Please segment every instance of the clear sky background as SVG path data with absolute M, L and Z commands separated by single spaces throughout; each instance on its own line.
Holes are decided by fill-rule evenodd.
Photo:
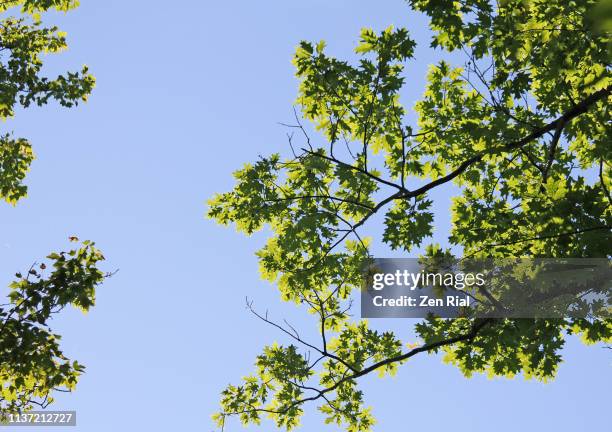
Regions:
M 281 303 L 274 287 L 259 280 L 255 251 L 264 243 L 265 233 L 248 238 L 204 219 L 206 198 L 232 187 L 231 172 L 260 155 L 286 149 L 285 129 L 276 122 L 290 122 L 297 84 L 290 60 L 298 40 L 327 40 L 330 52 L 349 57 L 363 25 L 380 30 L 391 24 L 407 27 L 419 44 L 414 62 L 408 67 L 409 78 L 403 101 L 411 106 L 423 90 L 425 70 L 437 55 L 431 52 L 424 18 L 411 14 L 402 0 L 368 1 L 343 0 L 275 1 L 82 1 L 82 7 L 68 14 L 51 16 L 69 34 L 70 51 L 49 59 L 49 73 L 88 64 L 98 81 L 90 102 L 70 111 L 53 105 L 24 111 L 1 127 L 31 139 L 38 157 L 27 180 L 30 195 L 15 208 L 1 204 L 0 285 L 5 295 L 11 276 L 52 251 L 68 247 L 68 235 L 95 240 L 108 259 L 104 270 L 120 270 L 99 289 L 96 307 L 87 315 L 70 310 L 54 321 L 54 329 L 62 334 L 65 352 L 88 367 L 75 393 L 61 396 L 53 408 L 78 411 L 78 431 L 213 431 L 210 415 L 217 409 L 219 391 L 252 371 L 254 359 L 264 345 L 286 338 L 245 311 L 244 298 L 248 295 L 259 309 L 269 309 L 273 318 L 287 318 L 308 336 L 315 325 L 303 311 Z M 378 420 L 376 431 L 426 430 L 431 431 L 602 431 L 610 426 L 611 352 L 600 347 L 586 347 L 573 338 L 564 352 L 566 358 L 554 383 L 475 377 L 469 380 L 434 356 L 421 355 L 404 365 L 395 379 L 364 378 L 362 386 Z M 436 239 L 442 242 L 448 226 L 448 190 L 437 192 Z M 396 330 L 410 342 L 412 320 L 376 320 L 376 328 Z M 309 407 L 301 431 L 339 431 L 335 426 L 323 426 L 318 413 Z M 249 430 L 272 431 L 274 426 L 269 422 Z M 230 423 L 226 431 L 242 430 L 238 423 Z M 370 232 L 379 233 L 375 220 Z

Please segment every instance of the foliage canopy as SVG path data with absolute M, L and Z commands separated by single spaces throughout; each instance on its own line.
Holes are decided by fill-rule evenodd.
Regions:
M 294 58 L 299 84 L 295 130 L 303 144 L 291 137 L 288 155 L 272 154 L 235 172 L 236 188 L 211 198 L 207 215 L 222 224 L 232 224 L 247 235 L 268 226 L 273 234 L 258 255 L 262 276 L 277 285 L 283 300 L 302 305 L 317 319 L 322 340 L 316 345 L 302 340 L 298 333 L 270 321 L 294 340 L 295 344 L 267 346 L 256 359 L 256 372 L 224 390 L 216 420 L 222 428 L 228 416 L 237 416 L 245 423 L 259 423 L 266 415 L 288 430 L 298 425 L 306 402 L 315 402 L 330 422 L 343 425 L 350 431 L 368 431 L 375 421 L 358 385 L 359 378 L 369 373 L 392 374 L 410 357 L 423 352 L 445 352 L 445 358 L 468 376 L 474 373 L 508 376 L 518 374 L 544 380 L 555 376 L 566 334 L 580 334 L 586 342 L 611 341 L 612 322 L 599 320 L 430 319 L 415 325 L 423 344 L 408 347 L 391 332 L 373 331 L 364 320 L 351 320 L 347 310 L 351 294 L 361 286 L 360 264 L 376 240 L 367 236 L 367 223 L 376 213 L 384 213 L 384 234 L 380 240 L 391 248 L 410 251 L 424 243 L 433 231 L 430 191 L 451 182 L 461 190 L 452 201 L 450 243 L 461 247 L 466 257 L 607 257 L 611 256 L 612 200 L 610 192 L 611 126 L 609 106 L 611 89 L 609 19 L 597 19 L 597 12 L 607 8 L 591 0 L 409 0 L 410 7 L 427 15 L 433 32 L 431 48 L 465 58 L 460 66 L 448 60 L 430 66 L 423 95 L 414 105 L 417 121 L 411 125 L 406 107 L 400 103 L 401 88 L 409 84 L 415 44 L 407 29 L 362 30 L 354 63 L 328 55 L 324 43 L 300 42 Z M 426 247 L 428 256 L 448 254 L 435 244 Z M 301 118 L 313 124 L 320 134 L 311 137 Z M 319 354 L 313 361 L 303 350 Z
M 81 245 L 69 251 L 49 254 L 47 263 L 33 264 L 26 273 L 17 273 L 15 281 L 10 284 L 9 302 L 0 306 L 0 417 L 13 413 L 26 411 L 35 406 L 45 407 L 53 401 L 53 391 L 71 391 L 85 368 L 76 361 L 72 361 L 63 354 L 59 344 L 60 337 L 49 328 L 49 320 L 69 304 L 86 311 L 94 304 L 95 289 L 106 276 L 96 265 L 105 258 L 92 242 L 84 241 Z M 69 72 L 51 79 L 42 74 L 44 56 L 66 50 L 66 36 L 56 28 L 43 26 L 41 14 L 49 10 L 67 11 L 79 5 L 77 0 L 18 0 L 0 1 L 0 119 L 4 121 L 14 116 L 17 107 L 27 108 L 33 104 L 41 106 L 53 100 L 66 107 L 71 107 L 86 99 L 96 82 L 84 66 L 80 72 Z M 30 143 L 26 138 L 16 138 L 10 133 L 0 134 L 0 199 L 14 205 L 26 195 L 27 189 L 23 182 L 34 156 Z M 71 241 L 78 241 L 77 237 L 71 237 Z

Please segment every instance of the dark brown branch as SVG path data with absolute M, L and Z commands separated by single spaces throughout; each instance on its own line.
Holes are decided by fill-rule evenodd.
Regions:
M 252 302 L 250 302 L 247 297 L 246 301 L 246 305 L 250 312 L 258 318 L 264 322 L 280 330 L 284 333 L 288 335 L 295 340 L 303 345 L 316 351 L 323 356 L 327 357 L 340 363 L 352 371 L 356 371 L 353 366 L 349 364 L 337 356 L 331 353 L 326 350 L 322 350 L 316 346 L 307 342 L 303 340 L 294 328 L 290 326 L 294 333 L 292 333 L 280 325 L 274 322 L 267 318 L 267 312 L 265 317 L 263 316 L 253 309 Z
M 373 207 L 367 204 L 348 199 L 335 197 L 330 195 L 305 195 L 301 196 L 290 196 L 282 198 L 268 198 L 264 201 L 271 202 L 278 202 L 311 199 L 315 200 L 320 199 L 325 199 L 333 201 L 337 201 L 343 203 L 350 204 L 368 209 L 369 210 L 373 210 Z
M 314 401 L 324 397 L 328 393 L 333 391 L 346 382 L 351 381 L 366 375 L 388 365 L 406 360 L 422 352 L 428 352 L 446 346 L 461 342 L 471 342 L 483 328 L 495 320 L 488 318 L 475 322 L 470 331 L 464 334 L 418 347 L 397 356 L 391 357 L 373 364 L 368 367 L 349 375 L 345 375 L 331 386 L 323 389 L 318 389 L 316 395 L 300 399 L 293 402 L 281 409 L 277 410 L 270 410 L 263 408 L 257 408 L 235 412 L 228 412 L 222 414 L 226 415 L 233 415 L 251 412 L 264 412 L 278 414 L 285 414 L 292 408 L 310 401 Z
M 397 189 L 408 193 L 408 190 L 399 185 L 392 182 L 379 177 L 364 169 L 357 166 L 351 165 L 338 159 L 334 157 L 328 156 L 321 153 L 309 150 L 302 148 L 304 152 L 313 156 L 318 157 L 324 159 L 351 170 L 358 172 L 367 176 L 378 182 Z
M 587 232 L 590 232 L 600 230 L 612 230 L 612 226 L 606 225 L 602 226 L 591 227 L 570 232 L 555 234 L 537 236 L 510 241 L 495 243 L 486 244 L 474 252 L 464 257 L 464 259 L 472 256 L 486 249 L 528 242 L 533 241 L 550 239 L 571 236 Z
M 610 95 L 611 87 L 600 90 L 590 95 L 558 118 L 521 139 L 501 147 L 501 150 L 510 151 L 520 148 L 532 141 L 538 139 L 547 133 L 558 129 L 560 125 L 564 125 L 576 117 L 586 112 L 590 106 Z M 407 192 L 406 197 L 415 197 L 421 195 L 442 184 L 449 182 L 463 173 L 471 166 L 479 162 L 488 154 L 495 154 L 497 149 L 487 152 L 476 155 L 465 161 L 449 174 L 433 181 L 413 191 Z
M 599 171 L 599 175 L 601 187 L 608 200 L 608 205 L 612 205 L 612 197 L 608 188 L 605 182 L 603 169 L 604 163 L 604 159 L 600 160 Z
M 547 162 L 542 174 L 543 176 L 543 183 L 546 184 L 548 176 L 548 174 L 554 160 L 557 147 L 565 124 L 563 121 L 559 121 L 555 130 L 555 132 L 550 145 L 549 150 Z

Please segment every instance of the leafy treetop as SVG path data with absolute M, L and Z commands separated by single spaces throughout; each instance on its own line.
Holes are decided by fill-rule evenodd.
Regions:
M 50 263 L 33 264 L 26 273 L 17 273 L 15 281 L 10 284 L 9 303 L 0 307 L 0 416 L 26 411 L 35 406 L 44 408 L 53 402 L 53 391 L 72 391 L 84 370 L 84 366 L 67 358 L 59 346 L 61 336 L 51 331 L 49 320 L 67 306 L 72 305 L 86 312 L 95 304 L 95 289 L 103 280 L 105 275 L 96 265 L 105 258 L 92 242 L 84 241 L 81 246 L 67 252 L 53 253 L 47 257 Z
M 211 198 L 207 216 L 249 234 L 268 226 L 273 234 L 258 254 L 262 276 L 277 285 L 283 300 L 305 306 L 317 320 L 321 338 L 319 345 L 303 340 L 295 330 L 276 323 L 252 310 L 258 316 L 286 333 L 294 344 L 267 346 L 256 361 L 256 373 L 223 390 L 217 421 L 222 428 L 229 416 L 237 416 L 245 423 L 259 423 L 264 415 L 273 419 L 279 427 L 290 429 L 299 424 L 305 402 L 316 402 L 329 422 L 342 424 L 350 431 L 369 431 L 374 421 L 370 408 L 365 408 L 357 380 L 368 373 L 391 374 L 410 357 L 423 352 L 445 351 L 445 360 L 459 367 L 466 376 L 479 372 L 507 376 L 518 374 L 543 380 L 553 378 L 561 359 L 559 352 L 567 334 L 581 334 L 586 343 L 611 340 L 612 322 L 603 320 L 430 319 L 415 325 L 423 344 L 408 347 L 391 332 L 375 332 L 363 321 L 349 318 L 350 294 L 361 286 L 361 265 L 374 240 L 364 233 L 373 215 L 385 212 L 383 244 L 409 252 L 430 238 L 434 224 L 429 191 L 453 181 L 460 191 L 452 202 L 450 243 L 461 247 L 467 257 L 610 257 L 612 218 L 610 179 L 610 34 L 605 19 L 595 19 L 600 6 L 594 0 L 463 0 L 409 0 L 410 7 L 427 15 L 433 32 L 431 48 L 464 55 L 463 65 L 444 61 L 430 66 L 423 95 L 415 104 L 416 124 L 407 120 L 408 109 L 400 102 L 400 89 L 409 84 L 415 44 L 406 29 L 362 30 L 354 63 L 328 55 L 324 43 L 300 42 L 294 58 L 299 85 L 296 120 L 287 157 L 275 153 L 237 171 L 235 189 Z M 442 256 L 450 252 L 429 244 L 426 256 Z M 311 137 L 301 118 L 313 124 L 320 134 Z M 317 355 L 314 359 L 301 349 Z
M 15 281 L 10 284 L 9 302 L 0 306 L 0 420 L 10 413 L 26 412 L 36 406 L 45 407 L 52 402 L 54 391 L 72 391 L 85 366 L 66 358 L 59 345 L 60 336 L 51 330 L 49 320 L 69 304 L 86 311 L 94 305 L 95 289 L 106 276 L 96 266 L 105 258 L 92 242 L 84 241 L 82 245 L 67 252 L 53 253 L 48 256 L 48 262 L 33 265 L 26 273 L 17 273 Z M 85 100 L 94 87 L 95 80 L 84 66 L 80 72 L 69 72 L 51 79 L 42 74 L 44 55 L 62 51 L 67 48 L 65 35 L 55 27 L 44 27 L 41 14 L 51 9 L 67 11 L 79 5 L 76 0 L 19 0 L 15 1 L 0 1 L 0 106 L 0 120 L 12 118 L 18 107 L 26 108 L 32 105 L 43 105 L 53 100 L 66 107 L 71 107 Z M 26 138 L 16 138 L 10 133 L 0 134 L 0 199 L 14 205 L 26 195 L 27 189 L 23 182 L 34 156 L 30 143 Z
M 95 84 L 95 80 L 85 65 L 80 72 L 71 72 L 52 78 L 45 77 L 42 72 L 44 55 L 57 53 L 67 48 L 66 35 L 56 27 L 45 27 L 41 20 L 41 13 L 53 8 L 62 11 L 70 10 L 78 5 L 78 1 L 60 0 L 0 1 L 0 13 L 5 13 L 0 22 L 0 92 L 0 120 L 12 118 L 18 106 L 26 108 L 34 104 L 41 106 L 53 100 L 66 107 L 72 107 L 82 101 L 86 101 Z M 22 183 L 34 157 L 30 144 L 25 138 L 15 138 L 9 133 L 0 134 L 0 198 L 13 204 L 26 195 L 27 187 Z M 22 13 L 8 13 L 18 6 Z

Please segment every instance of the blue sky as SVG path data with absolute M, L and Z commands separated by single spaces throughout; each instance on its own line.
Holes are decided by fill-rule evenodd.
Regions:
M 381 30 L 391 24 L 407 27 L 419 44 L 415 61 L 408 66 L 409 78 L 403 101 L 411 106 L 423 90 L 425 69 L 438 55 L 430 51 L 424 18 L 411 14 L 402 0 L 368 1 L 177 1 L 82 1 L 82 6 L 71 14 L 51 16 L 69 34 L 70 51 L 49 59 L 48 72 L 76 69 L 86 62 L 97 77 L 97 86 L 88 103 L 70 111 L 53 106 L 29 109 L 2 126 L 32 140 L 37 156 L 28 179 L 29 196 L 15 208 L 1 205 L 0 286 L 5 287 L 16 270 L 22 270 L 51 251 L 66 247 L 69 234 L 96 241 L 108 259 L 105 270 L 120 270 L 99 289 L 96 307 L 87 315 L 71 310 L 55 320 L 53 328 L 62 334 L 65 352 L 88 367 L 74 394 L 61 395 L 54 408 L 78 411 L 78 431 L 212 431 L 210 414 L 217 409 L 219 392 L 228 384 L 251 372 L 254 359 L 264 345 L 285 338 L 247 313 L 244 306 L 245 295 L 277 318 L 288 318 L 308 335 L 314 325 L 303 312 L 280 302 L 275 288 L 259 280 L 254 252 L 264 243 L 265 232 L 248 238 L 204 220 L 205 202 L 212 194 L 232 187 L 231 172 L 260 155 L 286 149 L 285 131 L 277 122 L 291 122 L 296 85 L 290 58 L 299 39 L 326 40 L 331 53 L 350 57 L 361 27 L 368 26 Z M 416 430 L 440 431 L 603 430 L 609 427 L 610 351 L 569 340 L 557 380 L 549 384 L 513 379 L 463 378 L 458 370 L 431 356 L 417 357 L 402 368 L 395 379 L 364 378 L 363 388 L 378 420 L 375 431 Z M 447 227 L 448 190 L 437 192 L 436 239 L 441 240 Z M 377 328 L 395 330 L 410 341 L 412 320 L 376 320 Z M 321 425 L 319 415 L 310 407 L 301 431 L 339 430 Z M 272 423 L 266 422 L 254 430 L 273 431 Z M 234 422 L 226 430 L 242 430 Z M 380 232 L 375 220 L 370 232 Z

